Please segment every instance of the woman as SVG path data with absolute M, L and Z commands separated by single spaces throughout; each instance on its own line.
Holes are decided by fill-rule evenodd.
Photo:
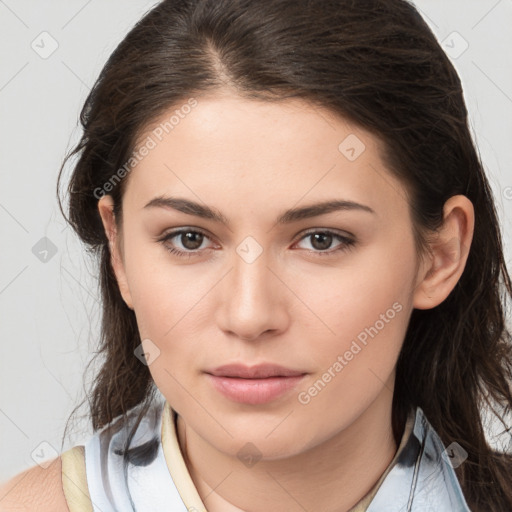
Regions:
M 511 337 L 505 326 L 505 298 L 512 293 L 491 191 L 469 132 L 460 79 L 429 29 L 412 5 L 402 0 L 327 1 L 285 0 L 165 0 L 143 17 L 112 54 L 82 109 L 83 138 L 69 156 L 78 156 L 69 187 L 69 221 L 85 244 L 98 254 L 103 302 L 101 352 L 105 358 L 92 392 L 91 417 L 95 434 L 87 443 L 61 454 L 45 477 L 34 477 L 31 483 L 55 509 L 84 510 L 333 511 L 503 511 L 512 509 L 511 458 L 489 448 L 480 413 L 489 407 L 506 427 L 511 405 Z M 16 504 L 27 498 L 28 485 L 7 498 Z M 34 490 L 33 504 L 44 509 L 43 499 Z

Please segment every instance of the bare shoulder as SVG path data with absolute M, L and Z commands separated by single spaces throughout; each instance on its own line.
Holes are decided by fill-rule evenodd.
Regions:
M 28 469 L 16 475 L 6 482 L 0 484 L 0 512 L 21 512 L 37 510 L 41 512 L 69 512 L 62 485 L 62 465 L 61 456 L 51 460 L 49 465 L 45 468 L 37 466 Z

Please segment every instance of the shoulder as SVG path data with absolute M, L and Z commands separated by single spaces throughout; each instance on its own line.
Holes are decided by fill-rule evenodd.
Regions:
M 43 512 L 69 512 L 62 485 L 62 461 L 60 456 L 49 461 L 49 465 L 44 468 L 39 466 L 32 467 L 16 475 L 6 482 L 0 484 L 0 512 L 20 512 L 36 510 Z
M 108 480 L 117 477 L 121 458 L 116 457 L 124 447 L 125 438 L 132 427 L 137 425 L 136 421 L 141 405 L 129 411 L 126 417 L 120 416 L 94 433 L 86 444 L 75 446 L 49 462 L 45 467 L 36 466 L 16 475 L 7 482 L 0 482 L 0 512 L 21 512 L 37 510 L 39 512 L 71 512 L 76 511 L 85 512 L 93 510 L 86 470 L 86 459 L 93 470 L 93 491 L 100 492 L 102 483 L 98 480 L 99 476 Z M 160 438 L 160 417 L 164 403 L 156 402 L 149 407 L 138 427 L 139 441 L 129 452 L 129 459 L 133 464 L 143 466 L 153 460 L 156 455 L 155 449 Z M 100 467 L 100 459 L 107 456 L 113 460 L 106 470 L 109 474 L 103 474 L 104 468 Z

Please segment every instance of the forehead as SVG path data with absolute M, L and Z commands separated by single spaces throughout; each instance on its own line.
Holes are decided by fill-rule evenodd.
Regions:
M 291 99 L 275 102 L 247 99 L 221 94 L 195 97 L 195 106 L 186 109 L 187 100 L 170 108 L 141 133 L 135 150 L 139 157 L 131 170 L 125 199 L 140 209 L 154 196 L 168 193 L 192 196 L 208 202 L 209 198 L 225 202 L 231 200 L 249 207 L 269 207 L 272 202 L 296 202 L 309 199 L 331 199 L 334 193 L 351 200 L 377 203 L 406 196 L 401 185 L 385 168 L 380 156 L 380 142 L 375 136 L 328 110 L 301 99 Z

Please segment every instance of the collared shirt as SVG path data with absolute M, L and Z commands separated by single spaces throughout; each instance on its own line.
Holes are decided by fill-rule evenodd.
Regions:
M 177 438 L 176 413 L 164 398 L 154 403 L 144 416 L 131 442 L 130 459 L 125 476 L 123 469 L 123 457 L 119 454 L 139 411 L 139 406 L 129 411 L 127 421 L 123 423 L 121 415 L 91 436 L 85 445 L 78 445 L 62 453 L 62 484 L 70 512 L 121 512 L 135 510 L 139 512 L 207 512 L 187 468 Z M 362 498 L 349 512 L 470 512 L 453 469 L 451 460 L 439 438 L 419 406 L 408 418 L 398 450 L 385 472 L 367 495 Z

